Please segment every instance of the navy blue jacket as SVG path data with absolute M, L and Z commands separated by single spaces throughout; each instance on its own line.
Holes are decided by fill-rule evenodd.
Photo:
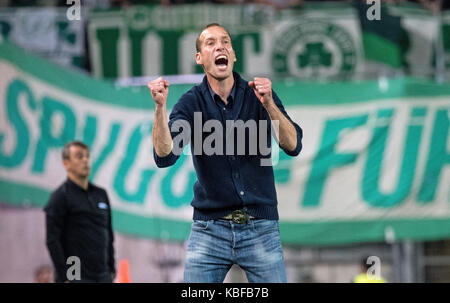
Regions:
M 234 128 L 234 148 L 231 154 L 226 152 L 226 147 L 229 143 L 226 132 L 226 120 L 241 120 L 245 123 L 251 120 L 255 121 L 259 132 L 266 132 L 266 147 L 271 147 L 271 124 L 269 115 L 256 96 L 252 88 L 248 86 L 248 82 L 241 78 L 239 74 L 234 72 L 235 85 L 234 98 L 230 97 L 226 106 L 217 94 L 212 97 L 207 80 L 205 75 L 202 83 L 194 87 L 184 94 L 174 106 L 169 117 L 169 126 L 173 138 L 182 133 L 186 134 L 181 127 L 178 132 L 171 129 L 174 122 L 181 119 L 189 123 L 190 129 L 189 137 L 193 162 L 198 179 L 194 185 L 194 196 L 191 204 L 194 208 L 193 220 L 205 220 L 216 219 L 227 215 L 235 209 L 246 209 L 249 214 L 255 217 L 271 220 L 278 220 L 277 201 L 273 170 L 272 166 L 262 166 L 260 160 L 270 158 L 272 155 L 258 149 L 257 154 L 249 149 L 251 139 L 255 139 L 255 135 L 249 136 L 249 130 L 245 128 L 245 153 L 241 155 L 237 153 L 237 128 Z M 194 125 L 194 112 L 201 112 L 201 125 L 196 127 L 203 129 L 206 120 L 219 120 L 223 127 L 223 153 L 208 155 L 203 152 L 197 155 L 194 149 L 195 136 Z M 280 110 L 294 126 L 297 132 L 297 147 L 292 151 L 284 150 L 289 156 L 295 156 L 300 153 L 302 146 L 302 129 L 290 119 L 277 95 L 273 92 L 273 99 Z M 153 148 L 154 159 L 158 167 L 167 167 L 173 165 L 179 157 L 177 153 L 171 152 L 168 156 L 159 157 Z M 212 135 L 216 130 L 212 128 L 202 133 L 202 143 L 206 145 L 205 138 Z M 267 127 L 259 126 L 259 120 L 265 120 Z M 185 141 L 179 143 L 179 147 L 186 145 Z M 209 139 L 209 145 L 214 146 Z M 175 143 L 183 140 L 174 140 Z

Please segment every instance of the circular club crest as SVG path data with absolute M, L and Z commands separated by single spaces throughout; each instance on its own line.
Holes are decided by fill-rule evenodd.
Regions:
M 353 40 L 350 34 L 344 29 L 337 25 L 321 21 L 306 21 L 290 27 L 282 32 L 275 41 L 272 56 L 272 65 L 275 73 L 280 76 L 294 76 L 302 78 L 328 78 L 341 77 L 346 78 L 353 74 L 356 66 L 356 48 Z

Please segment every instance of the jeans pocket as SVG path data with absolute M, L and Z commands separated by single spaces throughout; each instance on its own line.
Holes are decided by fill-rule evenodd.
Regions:
M 200 220 L 194 220 L 192 224 L 192 229 L 197 230 L 207 230 L 209 222 L 210 221 Z

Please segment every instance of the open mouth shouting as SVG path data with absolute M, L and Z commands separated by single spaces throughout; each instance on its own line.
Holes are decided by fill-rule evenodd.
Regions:
M 228 59 L 226 55 L 218 55 L 215 59 L 215 64 L 220 71 L 225 71 L 227 69 L 228 65 Z

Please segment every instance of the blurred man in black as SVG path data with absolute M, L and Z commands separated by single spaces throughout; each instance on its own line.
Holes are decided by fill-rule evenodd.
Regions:
M 73 274 L 68 275 L 68 270 L 73 271 L 77 269 L 72 267 L 75 263 L 67 262 L 68 258 L 72 256 L 79 258 L 80 272 L 80 280 L 74 279 L 73 282 L 112 282 L 115 274 L 115 264 L 113 243 L 114 239 L 111 222 L 111 215 L 109 199 L 105 190 L 96 186 L 89 182 L 88 177 L 90 172 L 89 153 L 89 147 L 80 141 L 73 141 L 65 145 L 62 153 L 63 163 L 67 171 L 67 180 L 52 193 L 45 209 L 46 217 L 46 243 L 55 268 L 55 282 L 72 282 Z

